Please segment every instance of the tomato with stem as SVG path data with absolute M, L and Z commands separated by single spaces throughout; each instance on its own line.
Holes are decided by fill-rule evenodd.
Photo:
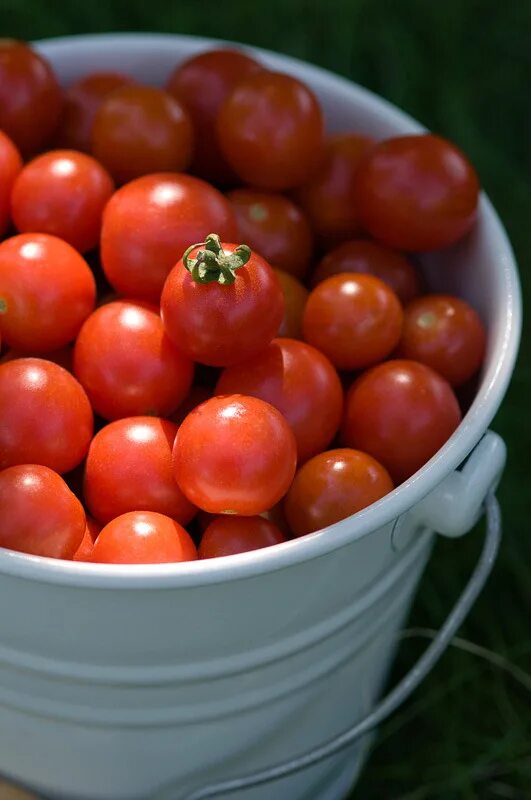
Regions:
M 167 335 L 178 348 L 191 359 L 210 366 L 226 366 L 253 356 L 266 346 L 276 334 L 283 318 L 284 304 L 282 291 L 279 282 L 269 264 L 247 246 L 222 243 L 216 234 L 211 234 L 202 245 L 194 245 L 188 249 L 166 280 L 161 298 L 161 315 Z
M 179 486 L 188 499 L 202 510 L 216 514 L 234 514 L 250 516 L 262 513 L 275 505 L 287 491 L 295 473 L 296 461 L 296 445 L 295 438 L 286 420 L 276 408 L 260 399 L 241 395 L 232 395 L 211 398 L 192 411 L 180 426 L 175 441 L 173 453 L 174 474 Z
M 207 559 L 228 556 L 260 549 L 284 542 L 285 537 L 275 524 L 260 516 L 243 517 L 231 515 L 223 515 L 213 519 L 208 526 L 202 536 L 198 551 L 199 559 Z

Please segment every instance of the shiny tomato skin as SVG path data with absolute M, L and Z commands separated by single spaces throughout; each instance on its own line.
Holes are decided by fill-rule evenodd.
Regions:
M 158 304 L 165 279 L 190 244 L 203 241 L 208 234 L 215 232 L 225 241 L 234 241 L 237 237 L 236 219 L 230 204 L 220 192 L 205 182 L 188 175 L 165 173 L 140 178 L 119 189 L 110 200 L 104 212 L 101 241 L 102 264 L 106 277 L 115 290 L 125 296 L 141 298 Z
M 484 357 L 486 345 L 486 332 L 478 314 L 469 304 L 457 297 L 446 295 L 426 295 L 413 301 L 405 308 L 403 330 L 397 353 L 399 357 L 418 361 L 427 365 L 437 372 L 453 386 L 461 386 L 474 376 L 479 369 Z
M 39 232 L 57 236 L 82 253 L 96 247 L 99 242 L 103 210 L 114 189 L 113 181 L 107 171 L 92 157 L 72 150 L 54 150 L 39 156 L 25 166 L 15 182 L 11 198 L 12 219 L 19 232 Z
M 227 194 L 236 214 L 240 240 L 248 245 L 272 265 L 300 278 L 306 273 L 313 253 L 313 237 L 309 224 L 302 211 L 289 199 L 283 195 L 246 189 L 236 189 Z
M 195 129 L 197 133 L 195 150 L 191 167 L 192 172 L 207 180 L 224 185 L 235 181 L 235 176 L 221 152 L 218 141 L 216 122 L 221 106 L 234 87 L 246 77 L 262 69 L 261 65 L 243 51 L 228 48 L 208 50 L 193 56 L 177 66 L 167 81 L 166 90 L 180 101 L 190 114 Z
M 235 283 L 223 286 L 217 282 L 202 284 L 196 283 L 181 261 L 172 270 L 165 283 L 161 298 L 161 315 L 167 335 L 181 351 L 193 360 L 214 367 L 226 366 L 248 358 L 264 349 L 276 334 L 282 321 L 284 310 L 283 293 L 279 282 L 269 264 L 256 253 L 252 253 L 250 260 L 236 271 Z M 231 254 L 238 246 L 234 244 L 224 243 L 222 248 L 226 254 Z M 189 255 L 193 259 L 199 247 Z
M 73 561 L 84 562 L 89 562 L 91 559 L 95 541 L 102 527 L 99 523 L 87 516 L 85 531 L 80 544 L 74 554 L 72 558 Z
M 324 130 L 322 111 L 316 98 L 311 90 L 294 77 L 281 73 L 263 70 L 247 77 L 236 86 L 224 102 L 217 119 L 217 131 L 221 149 L 226 159 L 243 182 L 257 188 L 275 191 L 283 191 L 297 187 L 306 181 L 318 165 L 323 152 Z
M 389 139 L 378 144 L 366 157 L 357 172 L 356 183 L 357 200 L 363 225 L 374 238 L 391 247 L 407 251 L 432 251 L 449 246 L 465 235 L 473 227 L 477 214 L 479 183 L 475 171 L 461 151 L 443 138 L 430 134 L 419 134 Z
M 401 305 L 395 293 L 381 280 L 371 275 L 352 273 L 342 273 L 328 278 L 316 286 L 311 293 L 306 304 L 303 320 L 304 339 L 325 354 L 338 369 L 355 370 L 367 367 L 387 357 L 397 345 L 400 339 L 403 314 Z
M 322 529 L 354 514 L 382 498 L 394 488 L 391 478 L 386 469 L 377 461 L 366 453 L 347 448 L 339 448 L 318 454 L 304 464 L 298 471 L 284 502 L 284 509 L 289 526 L 297 537 Z
M 95 116 L 104 98 L 116 89 L 122 86 L 133 82 L 132 78 L 124 74 L 113 72 L 95 72 L 83 77 L 69 86 L 64 93 L 64 103 L 59 126 L 54 138 L 55 146 L 90 153 L 92 128 Z
M 12 188 L 15 181 L 22 168 L 22 159 L 18 149 L 8 136 L 0 130 L 0 238 L 4 235 L 10 224 L 10 200 Z
M 358 448 L 370 454 L 386 467 L 395 482 L 399 484 L 420 469 L 445 443 L 461 422 L 460 408 L 450 385 L 429 367 L 414 361 L 396 359 L 377 365 L 360 376 L 352 385 L 347 395 L 341 436 L 344 444 L 349 447 Z
M 326 356 L 307 343 L 285 338 L 279 338 L 272 341 L 265 350 L 254 357 L 224 370 L 219 378 L 216 389 L 217 396 L 239 394 L 257 397 L 271 404 L 281 412 L 289 424 L 296 438 L 299 464 L 328 446 L 339 429 L 343 408 L 343 390 L 337 372 Z
M 94 277 L 87 263 L 79 253 L 67 243 L 47 234 L 27 233 L 9 238 L 0 244 L 0 322 L 5 343 L 21 351 L 46 353 L 63 347 L 75 338 L 82 324 L 94 308 L 96 296 L 96 285 Z
M 94 517 L 104 524 L 126 512 L 139 510 L 157 512 L 173 518 L 182 525 L 188 524 L 196 513 L 196 509 L 184 496 L 175 482 L 172 466 L 172 450 L 178 426 L 170 421 L 158 418 L 137 416 L 112 422 L 97 433 L 91 443 L 86 461 L 83 492 L 86 506 Z
M 71 559 L 82 541 L 86 525 L 85 515 L 82 505 L 58 474 L 45 466 L 30 464 L 25 464 L 11 467 L 0 472 L 0 516 L 2 523 L 0 530 L 0 546 L 32 555 L 52 558 Z
M 302 339 L 302 323 L 305 307 L 309 294 L 309 292 L 302 283 L 290 274 L 280 269 L 275 269 L 274 271 L 281 285 L 284 297 L 284 316 L 278 331 L 278 336 L 298 339 Z
M 231 515 L 223 515 L 215 518 L 210 523 L 203 534 L 198 551 L 199 559 L 205 559 L 221 557 L 252 551 L 284 542 L 285 538 L 276 525 L 260 516 L 242 517 Z
M 402 303 L 407 303 L 421 293 L 421 283 L 419 274 L 411 262 L 402 254 L 379 243 L 368 240 L 354 239 L 342 243 L 327 253 L 317 265 L 312 277 L 312 286 L 333 275 L 348 272 L 370 274 L 382 280 L 395 292 Z
M 77 338 L 74 350 L 74 373 L 87 392 L 95 411 L 107 420 L 140 415 L 166 416 L 174 411 L 186 396 L 192 384 L 194 367 L 190 359 L 177 350 L 166 335 L 156 307 L 146 303 L 122 300 L 109 303 L 97 309 L 85 322 Z
M 162 89 L 134 84 L 130 84 L 118 88 L 104 98 L 95 115 L 91 136 L 91 152 L 109 171 L 117 183 L 121 184 L 142 176 L 154 173 L 168 171 L 180 172 L 186 170 L 191 161 L 193 149 L 193 130 L 189 115 L 178 101 Z
M 63 101 L 62 92 L 50 64 L 39 54 L 22 42 L 9 39 L 0 39 L 0 128 L 9 136 L 24 155 L 30 155 L 48 143 L 58 123 Z
M 135 564 L 164 563 L 188 561 L 197 559 L 197 550 L 191 538 L 185 529 L 170 517 L 155 512 L 133 511 L 122 515 L 109 522 L 99 534 L 93 548 L 91 559 L 93 563 Z
M 289 425 L 277 409 L 259 399 L 239 395 L 212 398 L 199 406 L 184 420 L 176 436 L 173 453 L 174 474 L 179 486 L 188 499 L 202 510 L 217 514 L 228 513 L 249 516 L 259 514 L 274 506 L 287 491 L 295 473 L 296 461 L 296 442 Z
M 322 244 L 331 247 L 358 234 L 362 229 L 357 201 L 355 176 L 362 158 L 374 144 L 373 140 L 366 136 L 355 133 L 333 135 L 327 139 L 323 158 L 319 167 L 304 185 L 296 193 L 296 199 L 306 214 L 315 233 Z
M 93 432 L 93 415 L 89 401 L 82 387 L 72 375 L 57 364 L 38 358 L 24 358 L 0 364 L 0 469 L 19 464 L 31 463 L 46 466 L 60 473 L 68 472 L 78 465 L 86 455 Z

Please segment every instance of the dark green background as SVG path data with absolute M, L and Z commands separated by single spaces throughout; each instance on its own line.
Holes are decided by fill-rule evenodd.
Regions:
M 344 75 L 382 94 L 436 131 L 456 141 L 471 157 L 510 234 L 520 266 L 526 299 L 531 290 L 528 276 L 531 265 L 531 2 L 527 0 L 398 0 L 386 3 L 367 0 L 272 0 L 268 2 L 204 0 L 175 2 L 164 0 L 119 0 L 88 3 L 72 0 L 44 3 L 37 0 L 0 0 L 0 34 L 29 39 L 77 33 L 127 30 L 176 32 L 229 38 L 292 54 Z M 525 332 L 520 359 L 511 389 L 494 426 L 509 443 L 509 465 L 500 491 L 506 535 L 496 572 L 461 635 L 504 656 L 506 669 L 454 647 L 406 707 L 383 727 L 372 758 L 355 792 L 356 798 L 410 800 L 467 798 L 531 798 L 531 696 L 511 674 L 512 665 L 531 669 L 531 534 L 525 512 L 530 508 L 530 439 L 531 359 L 529 337 Z M 462 541 L 439 544 L 420 591 L 412 622 L 437 628 L 465 580 L 480 547 L 479 531 Z M 403 645 L 395 675 L 408 666 L 426 642 L 411 640 Z

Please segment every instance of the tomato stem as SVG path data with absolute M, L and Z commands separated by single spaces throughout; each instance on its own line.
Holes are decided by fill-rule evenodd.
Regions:
M 3 314 L 7 312 L 7 302 L 4 298 L 0 298 L 0 314 Z
M 224 252 L 219 235 L 210 233 L 202 243 L 194 244 L 187 248 L 182 258 L 184 266 L 190 273 L 194 281 L 201 284 L 216 282 L 222 285 L 229 285 L 234 283 L 236 278 L 235 272 L 247 263 L 251 256 L 251 250 L 246 244 L 240 244 L 230 255 Z M 198 247 L 203 248 L 197 251 L 195 258 L 190 258 L 190 253 Z

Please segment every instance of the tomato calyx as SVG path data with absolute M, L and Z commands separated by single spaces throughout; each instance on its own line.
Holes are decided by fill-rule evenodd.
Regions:
M 4 314 L 7 313 L 7 309 L 8 307 L 7 302 L 4 298 L 0 297 L 0 314 Z
M 195 282 L 202 284 L 217 282 L 221 285 L 230 285 L 234 283 L 236 278 L 235 272 L 246 264 L 251 256 L 251 250 L 246 244 L 241 244 L 230 254 L 225 253 L 218 234 L 209 234 L 203 243 L 191 245 L 184 253 L 182 258 L 183 264 L 190 273 Z M 204 248 L 197 251 L 195 258 L 190 258 L 190 253 L 197 247 Z

